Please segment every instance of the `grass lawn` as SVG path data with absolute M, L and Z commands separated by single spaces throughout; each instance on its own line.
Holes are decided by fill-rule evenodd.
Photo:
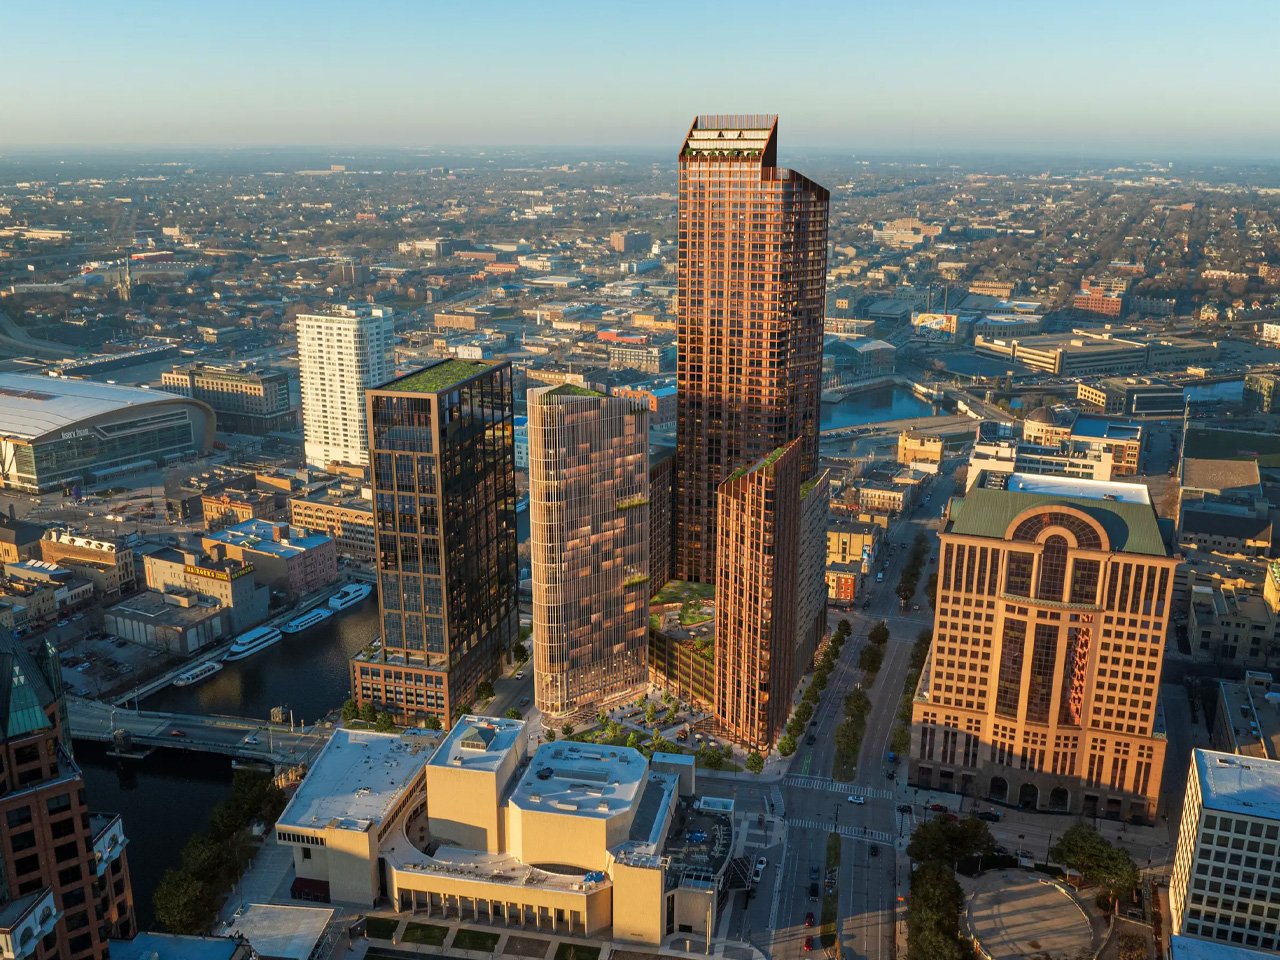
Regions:
M 366 929 L 369 937 L 379 939 L 390 940 L 400 923 L 399 919 L 371 916 L 367 916 L 366 921 Z
M 442 946 L 447 935 L 448 927 L 413 922 L 409 922 L 400 940 L 405 943 L 417 943 L 438 946 Z
M 706 600 L 714 597 L 715 590 L 714 585 L 693 583 L 684 581 L 672 580 L 667 583 L 655 596 L 651 602 L 657 604 L 683 603 L 690 600 L 699 599 Z
M 1261 466 L 1280 466 L 1280 436 L 1247 431 L 1206 429 L 1191 426 L 1186 445 L 1186 455 L 1190 457 L 1234 459 L 1251 459 L 1257 457 Z
M 457 949 L 473 950 L 484 952 L 493 952 L 500 939 L 500 934 L 464 928 L 460 928 L 457 932 L 451 946 Z
M 553 960 L 598 960 L 600 953 L 600 948 L 562 942 L 557 948 Z

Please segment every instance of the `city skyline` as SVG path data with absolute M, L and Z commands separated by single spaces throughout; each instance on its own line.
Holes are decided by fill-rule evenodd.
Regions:
M 757 3 L 733 8 L 660 4 L 644 18 L 626 18 L 575 2 L 548 9 L 510 5 L 482 22 L 456 9 L 384 3 L 381 16 L 358 20 L 336 6 L 222 4 L 205 12 L 135 2 L 126 10 L 69 5 L 9 12 L 13 34 L 56 37 L 60 71 L 50 79 L 45 44 L 21 44 L 13 51 L 15 75 L 40 79 L 25 96 L 7 98 L 0 113 L 10 149 L 62 145 L 117 146 L 346 144 L 350 146 L 595 145 L 659 148 L 669 137 L 669 118 L 708 109 L 766 108 L 788 117 L 787 137 L 798 149 L 959 150 L 1264 157 L 1280 146 L 1280 126 L 1266 109 L 1268 52 L 1277 40 L 1276 23 L 1263 3 L 1236 2 L 1208 17 L 1200 4 L 1073 5 L 1070 9 L 1030 9 L 992 2 L 956 7 L 927 1 L 904 23 L 893 8 L 819 3 L 781 20 Z M 116 109 L 87 110 L 83 91 L 100 87 L 109 76 Z M 352 68 L 326 73 L 313 66 L 346 57 Z M 763 60 L 774 69 L 733 69 Z

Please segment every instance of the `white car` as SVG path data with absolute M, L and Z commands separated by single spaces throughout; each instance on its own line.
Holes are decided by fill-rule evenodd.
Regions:
M 860 795 L 852 795 L 848 797 L 848 802 L 858 805 L 864 805 L 866 801 L 865 797 Z
M 755 870 L 762 872 L 768 866 L 768 861 L 766 857 L 760 856 L 755 863 Z
M 518 670 L 514 675 L 514 679 L 519 680 L 523 679 L 525 674 L 523 670 Z
M 248 745 L 256 745 L 260 742 L 257 736 L 253 735 L 249 735 L 244 738 L 243 742 Z

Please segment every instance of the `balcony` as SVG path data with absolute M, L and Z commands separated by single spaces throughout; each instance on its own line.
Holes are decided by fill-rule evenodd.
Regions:
M 124 833 L 121 817 L 117 814 L 96 813 L 91 815 L 91 826 L 93 830 L 93 846 L 95 858 L 95 875 L 99 877 L 103 876 L 112 862 L 121 856 L 128 841 Z
M 56 908 L 51 888 L 46 888 L 38 892 L 9 902 L 0 909 L 0 960 L 24 960 L 35 956 L 40 941 L 53 931 L 61 915 Z

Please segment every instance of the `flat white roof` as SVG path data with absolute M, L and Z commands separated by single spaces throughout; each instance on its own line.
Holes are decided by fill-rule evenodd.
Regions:
M 1108 481 L 1097 481 L 1050 475 L 1041 475 L 1014 473 L 1009 475 L 1006 490 L 1025 493 L 1076 497 L 1125 503 L 1150 504 L 1149 492 L 1146 485 Z
M 1206 810 L 1264 819 L 1280 820 L 1280 761 L 1197 749 L 1193 755 L 1202 797 L 1203 806 Z
M 247 906 L 223 926 L 227 934 L 238 933 L 246 937 L 259 956 L 297 960 L 308 960 L 334 913 L 332 908 L 290 906 L 253 903 Z
M 429 760 L 430 765 L 496 773 L 507 753 L 518 743 L 525 725 L 524 721 L 475 715 L 466 715 L 458 720 Z
M 277 823 L 277 829 L 322 829 L 328 826 L 349 830 L 364 831 L 379 823 L 407 786 L 427 763 L 433 738 L 369 731 L 337 729 L 318 757 Z
M 1173 935 L 1170 942 L 1170 960 L 1260 960 L 1273 955 L 1269 952 L 1232 944 L 1177 935 Z
M 552 742 L 539 747 L 511 797 L 511 803 L 521 808 L 601 819 L 614 816 L 628 809 L 637 801 L 649 766 L 641 752 L 631 748 L 569 742 Z
M 32 440 L 93 417 L 130 408 L 159 404 L 167 401 L 192 404 L 188 399 L 168 392 L 102 383 L 86 380 L 24 374 L 0 373 L 0 436 Z

